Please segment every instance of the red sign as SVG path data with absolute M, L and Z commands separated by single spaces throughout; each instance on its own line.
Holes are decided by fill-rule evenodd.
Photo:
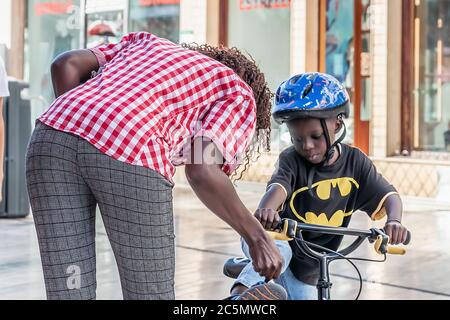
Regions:
M 149 6 L 166 5 L 173 5 L 180 4 L 180 0 L 139 0 L 139 5 L 142 6 Z
M 291 0 L 240 0 L 240 10 L 247 10 L 262 9 L 267 8 L 265 9 L 270 9 L 289 8 L 290 6 Z
M 65 14 L 67 13 L 69 8 L 73 5 L 72 0 L 65 0 L 61 1 L 45 2 L 35 4 L 34 8 L 36 16 L 41 16 L 47 14 L 55 15 L 60 14 Z

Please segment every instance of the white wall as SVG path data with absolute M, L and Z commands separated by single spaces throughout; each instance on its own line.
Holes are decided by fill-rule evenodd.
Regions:
M 5 45 L 8 49 L 11 48 L 11 0 L 0 0 L 0 56 L 5 59 L 6 54 L 6 50 Z
M 291 69 L 290 67 L 291 75 L 305 72 L 306 66 L 306 20 L 307 16 L 306 12 L 307 8 L 306 0 L 293 0 L 291 3 Z
M 387 62 L 388 50 L 388 0 L 374 0 L 372 5 L 374 14 L 374 27 L 372 31 L 373 37 L 373 52 L 372 67 L 373 73 L 372 77 L 373 81 L 372 96 L 372 108 L 370 150 L 370 155 L 377 157 L 386 157 L 387 153 L 387 97 L 388 91 L 387 82 L 388 84 L 387 72 L 388 60 Z

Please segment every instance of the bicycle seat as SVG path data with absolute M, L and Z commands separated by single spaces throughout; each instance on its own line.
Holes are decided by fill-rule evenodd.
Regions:
M 230 258 L 224 263 L 223 270 L 223 274 L 228 277 L 235 279 L 237 278 L 243 269 L 247 264 L 251 262 L 251 260 L 247 258 L 241 257 L 232 257 L 234 258 Z

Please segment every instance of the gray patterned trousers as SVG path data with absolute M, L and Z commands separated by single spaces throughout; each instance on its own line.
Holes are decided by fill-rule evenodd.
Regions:
M 47 295 L 47 299 L 96 299 L 95 206 L 99 206 L 105 228 L 117 262 L 124 299 L 174 299 L 174 278 L 175 258 L 172 201 L 172 183 L 155 171 L 144 167 L 132 165 L 116 160 L 104 154 L 85 140 L 75 135 L 56 130 L 38 122 L 31 138 L 27 153 L 26 170 L 27 186 L 38 239 Z

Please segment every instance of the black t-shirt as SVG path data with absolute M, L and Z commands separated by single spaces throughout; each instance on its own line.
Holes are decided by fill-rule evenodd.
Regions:
M 353 214 L 357 209 L 365 212 L 375 221 L 383 216 L 382 204 L 388 195 L 396 193 L 396 189 L 383 178 L 377 171 L 371 160 L 359 149 L 344 144 L 340 146 L 340 156 L 333 165 L 322 167 L 316 167 L 310 191 L 308 187 L 308 174 L 313 166 L 301 157 L 295 150 L 293 146 L 285 150 L 280 154 L 277 164 L 277 168 L 267 186 L 274 184 L 280 185 L 287 191 L 287 197 L 280 213 L 281 218 L 291 218 L 303 223 L 317 224 L 338 227 L 347 227 Z M 318 264 L 312 259 L 303 255 L 293 240 L 289 242 L 294 253 L 290 265 L 291 270 L 300 281 L 316 285 L 319 273 Z M 304 232 L 303 235 L 306 240 L 333 250 L 337 250 L 342 240 L 342 236 Z

